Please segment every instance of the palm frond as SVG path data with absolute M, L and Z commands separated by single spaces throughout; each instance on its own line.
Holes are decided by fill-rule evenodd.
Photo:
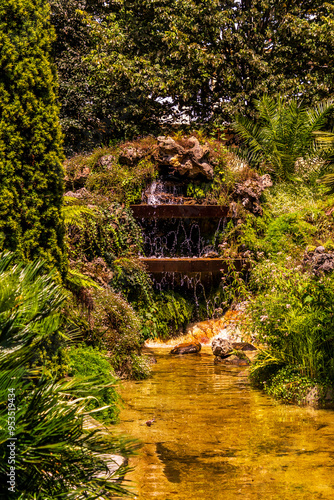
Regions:
M 84 429 L 84 417 L 92 411 L 87 404 L 107 387 L 101 376 L 55 381 L 43 378 L 40 369 L 30 368 L 29 362 L 33 357 L 40 341 L 51 336 L 61 325 L 60 308 L 66 297 L 61 288 L 54 280 L 55 273 L 45 271 L 43 262 L 36 262 L 26 265 L 21 263 L 13 264 L 15 258 L 7 254 L 0 257 L 0 479 L 0 498 L 7 498 L 8 448 L 7 410 L 8 388 L 15 389 L 16 413 L 15 436 L 20 447 L 15 464 L 17 475 L 16 488 L 21 499 L 97 499 L 106 500 L 112 495 L 129 496 L 127 489 L 119 481 L 115 481 L 115 474 L 110 472 L 103 453 L 116 453 L 125 456 L 132 455 L 138 443 L 117 437 L 106 430 Z M 117 478 L 129 469 L 123 467 L 116 472 Z
M 312 109 L 305 108 L 296 100 L 288 100 L 281 97 L 274 99 L 265 95 L 256 101 L 256 108 L 259 116 L 255 122 L 244 116 L 238 116 L 232 126 L 243 143 L 240 148 L 241 153 L 255 168 L 263 165 L 278 177 L 288 179 L 292 177 L 295 171 L 297 160 L 301 158 L 313 158 L 319 154 L 319 144 L 315 139 L 314 132 L 321 129 L 325 125 L 329 112 L 334 108 L 331 100 L 320 103 Z

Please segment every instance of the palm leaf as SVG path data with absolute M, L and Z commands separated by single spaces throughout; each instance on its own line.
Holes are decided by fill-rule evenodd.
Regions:
M 258 118 L 255 122 L 247 117 L 238 115 L 232 126 L 243 142 L 237 153 L 249 161 L 252 166 L 256 168 L 263 166 L 278 177 L 288 179 L 292 176 L 295 170 L 296 161 L 301 158 L 313 158 L 318 155 L 319 146 L 315 140 L 314 132 L 321 129 L 325 124 L 329 113 L 333 108 L 333 104 L 331 100 L 320 103 L 311 109 L 305 108 L 296 100 L 289 101 L 281 97 L 274 99 L 265 95 L 260 99 L 256 101 L 256 106 Z
M 108 468 L 102 454 L 108 452 L 127 456 L 133 454 L 137 443 L 114 436 L 106 430 L 84 428 L 84 416 L 90 413 L 88 405 L 106 386 L 100 376 L 58 381 L 46 380 L 41 374 L 41 368 L 29 369 L 29 363 L 41 341 L 51 337 L 61 326 L 60 308 L 66 297 L 60 286 L 54 282 L 55 273 L 45 272 L 43 262 L 37 262 L 26 265 L 20 263 L 13 265 L 14 257 L 7 254 L 0 257 L 0 478 L 0 498 L 7 498 L 8 449 L 7 410 L 8 388 L 15 389 L 17 411 L 15 435 L 20 447 L 15 463 L 17 476 L 16 486 L 20 499 L 96 499 L 107 500 L 111 495 L 128 496 L 127 490 L 119 481 L 115 482 L 115 475 L 108 475 Z M 124 474 L 128 469 L 124 466 L 116 474 Z

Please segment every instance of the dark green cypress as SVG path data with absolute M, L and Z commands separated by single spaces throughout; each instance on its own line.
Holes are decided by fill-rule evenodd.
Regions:
M 62 215 L 63 173 L 62 161 L 63 157 L 61 132 L 59 122 L 59 112 L 56 99 L 56 82 L 54 69 L 50 61 L 51 45 L 54 39 L 54 32 L 49 21 L 49 6 L 47 0 L 1 0 L 0 5 L 0 251 L 4 250 L 17 251 L 22 259 L 31 260 L 38 257 L 45 259 L 64 273 L 65 269 L 64 228 Z

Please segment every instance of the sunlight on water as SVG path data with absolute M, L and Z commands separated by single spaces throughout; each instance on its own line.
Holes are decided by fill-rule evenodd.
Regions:
M 136 470 L 126 477 L 134 482 L 137 500 L 201 500 L 268 499 L 273 500 L 334 499 L 334 412 L 330 410 L 318 410 L 280 405 L 258 391 L 252 390 L 247 383 L 246 373 L 240 369 L 215 365 L 209 347 L 205 347 L 199 355 L 171 356 L 166 348 L 150 349 L 158 361 L 153 367 L 153 375 L 149 380 L 134 382 L 124 382 L 122 392 L 125 403 L 121 416 L 120 429 L 144 442 L 140 454 L 129 462 Z M 144 423 L 153 417 L 157 420 L 150 428 Z

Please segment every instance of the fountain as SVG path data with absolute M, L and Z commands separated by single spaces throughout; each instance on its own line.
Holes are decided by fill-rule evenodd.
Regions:
M 173 187 L 172 181 L 165 183 L 162 178 L 153 182 L 145 192 L 143 198 L 147 203 L 131 206 L 134 216 L 142 227 L 144 240 L 144 255 L 140 256 L 140 260 L 145 264 L 148 272 L 153 275 L 154 282 L 159 284 L 159 289 L 171 288 L 185 284 L 187 278 L 195 278 L 206 284 L 219 284 L 222 272 L 228 273 L 231 260 L 219 256 L 217 249 L 221 236 L 227 225 L 229 208 L 228 206 L 185 204 L 188 200 L 182 195 L 182 189 L 180 183 Z M 239 271 L 248 266 L 241 260 L 233 260 L 234 269 Z M 170 201 L 165 203 L 167 195 Z M 182 203 L 175 204 L 181 199 Z
M 222 235 L 231 217 L 229 206 L 200 204 L 188 195 L 189 182 L 195 184 L 212 182 L 215 170 L 208 160 L 210 151 L 207 145 L 201 146 L 195 136 L 183 141 L 182 146 L 170 138 L 160 137 L 154 155 L 160 174 L 143 193 L 141 204 L 131 206 L 134 216 L 142 228 L 144 241 L 143 252 L 140 258 L 151 275 L 156 288 L 161 291 L 168 289 L 177 290 L 189 296 L 188 290 L 192 290 L 195 302 L 198 307 L 198 290 L 208 305 L 207 296 L 217 289 L 221 283 L 222 273 L 228 274 L 231 266 L 238 271 L 248 268 L 243 260 L 233 260 L 220 256 L 219 245 L 222 241 Z

